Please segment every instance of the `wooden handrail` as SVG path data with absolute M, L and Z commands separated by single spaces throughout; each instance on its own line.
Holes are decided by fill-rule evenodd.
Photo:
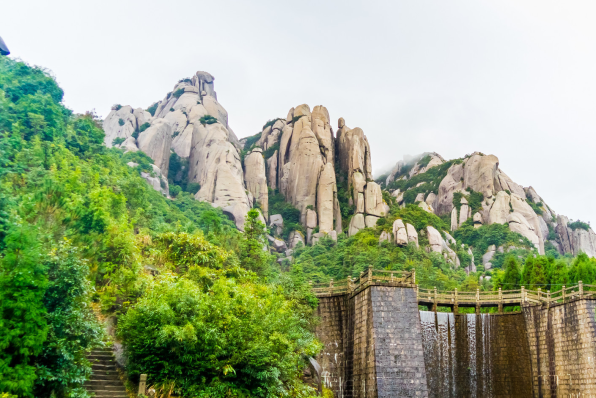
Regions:
M 563 286 L 561 290 L 552 292 L 551 291 L 543 292 L 541 288 L 537 290 L 527 290 L 524 286 L 520 289 L 491 291 L 461 291 L 456 289 L 452 291 L 441 291 L 436 288 L 430 289 L 421 288 L 415 283 L 416 279 L 415 271 L 391 270 L 376 270 L 371 267 L 361 273 L 356 279 L 348 278 L 337 281 L 332 279 L 327 283 L 309 283 L 313 292 L 319 296 L 352 293 L 371 285 L 394 284 L 402 284 L 416 288 L 416 293 L 419 301 L 430 303 L 434 305 L 451 305 L 458 303 L 465 305 L 488 303 L 492 304 L 509 305 L 517 303 L 522 304 L 538 304 L 545 303 L 549 306 L 553 303 L 560 303 L 579 298 L 596 298 L 596 285 L 584 284 L 580 281 L 577 285 L 567 287 Z

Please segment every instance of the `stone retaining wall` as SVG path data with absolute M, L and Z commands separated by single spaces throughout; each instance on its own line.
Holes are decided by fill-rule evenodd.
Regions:
M 559 304 L 548 309 L 537 307 L 525 307 L 524 311 L 531 355 L 534 389 L 534 397 L 541 398 L 570 397 L 596 397 L 596 333 L 595 310 L 596 301 L 583 299 L 564 304 Z

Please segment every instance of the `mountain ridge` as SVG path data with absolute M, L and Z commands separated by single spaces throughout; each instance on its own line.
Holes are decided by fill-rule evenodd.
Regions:
M 371 148 L 362 128 L 348 128 L 344 118 L 339 118 L 334 132 L 326 107 L 319 105 L 311 109 L 306 103 L 290 109 L 286 117 L 272 119 L 264 125 L 260 133 L 238 140 L 228 123 L 228 113 L 218 101 L 213 76 L 200 70 L 191 78 L 181 79 L 167 95 L 148 109 L 115 106 L 104 121 L 107 146 L 117 146 L 127 151 L 143 151 L 154 160 L 154 176 L 145 176 L 147 180 L 160 178 L 159 191 L 170 196 L 169 185 L 182 182 L 199 186 L 194 198 L 221 208 L 242 231 L 245 216 L 250 208 L 259 207 L 265 222 L 271 218 L 269 198 L 277 193 L 300 212 L 299 223 L 305 244 L 311 244 L 327 234 L 334 240 L 343 232 L 350 236 L 365 228 L 375 227 L 379 219 L 389 215 L 391 208 L 385 195 L 389 193 L 400 207 L 413 202 L 439 217 L 448 218 L 448 229 L 452 234 L 470 218 L 475 225 L 507 224 L 511 230 L 528 239 L 536 248 L 538 254 L 545 254 L 545 245 L 561 254 L 586 252 L 590 257 L 596 256 L 596 235 L 588 225 L 570 223 L 566 216 L 556 214 L 531 186 L 523 187 L 512 180 L 501 168 L 497 156 L 475 152 L 458 159 L 447 161 L 435 151 L 399 160 L 389 173 L 373 181 Z M 168 176 L 169 159 L 174 153 L 185 163 L 176 176 Z M 468 201 L 474 194 L 477 202 L 479 193 L 483 197 L 473 210 Z M 286 247 L 292 247 L 297 239 L 293 233 L 292 241 L 286 241 Z M 395 240 L 399 227 L 386 239 Z M 406 183 L 419 180 L 416 186 Z

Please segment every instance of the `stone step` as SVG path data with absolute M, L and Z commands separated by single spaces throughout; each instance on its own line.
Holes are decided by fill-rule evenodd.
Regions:
M 99 354 L 95 353 L 92 353 L 86 357 L 90 360 L 93 359 L 105 359 L 114 360 L 114 355 L 112 354 L 105 354 L 103 353 Z
M 119 376 L 117 372 L 114 372 L 110 374 L 100 374 L 96 373 L 92 374 L 90 381 L 116 381 L 120 382 L 120 380 Z
M 88 358 L 92 365 L 93 366 L 99 365 L 106 366 L 115 366 L 114 363 L 114 359 L 96 359 Z
M 113 363 L 104 364 L 100 363 L 95 363 L 91 365 L 91 370 L 93 370 L 93 372 L 97 371 L 101 371 L 103 370 L 109 372 L 115 372 L 116 370 L 116 365 Z
M 94 387 L 111 386 L 115 386 L 122 387 L 122 383 L 120 379 L 120 378 L 115 376 L 114 378 L 105 380 L 92 378 L 86 382 L 85 381 L 85 386 Z
M 110 391 L 93 391 L 94 395 L 95 398 L 129 398 L 127 393 L 116 392 Z
M 101 348 L 92 351 L 87 358 L 92 363 L 92 371 L 91 378 L 85 384 L 85 388 L 97 398 L 129 398 L 124 385 L 120 379 L 115 360 L 114 354 L 110 348 Z
M 102 391 L 119 392 L 126 393 L 126 392 L 125 388 L 121 385 L 111 385 L 113 386 L 107 385 L 87 385 L 86 383 L 85 387 L 86 387 L 88 391 L 98 392 Z

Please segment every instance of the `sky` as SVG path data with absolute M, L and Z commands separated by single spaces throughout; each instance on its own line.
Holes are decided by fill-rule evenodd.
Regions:
M 267 0 L 73 1 L 8 0 L 3 3 L 0 33 L 15 58 L 50 69 L 65 92 L 65 104 L 78 113 L 93 109 L 104 118 L 114 103 L 146 108 L 172 90 L 177 81 L 202 69 L 214 75 L 218 99 L 228 112 L 230 125 L 239 137 L 256 134 L 268 119 L 286 116 L 290 108 L 303 103 L 327 106 L 335 129 L 339 117 L 345 118 L 347 126 L 362 128 L 370 141 L 374 172 L 378 176 L 405 156 L 433 150 L 449 160 L 477 151 L 498 156 L 501 169 L 520 185 L 533 186 L 553 210 L 570 218 L 596 222 L 596 207 L 589 201 L 596 197 L 596 179 L 593 174 L 596 139 L 596 17 L 596 3 L 592 0 L 474 0 L 310 1 L 292 2 Z

